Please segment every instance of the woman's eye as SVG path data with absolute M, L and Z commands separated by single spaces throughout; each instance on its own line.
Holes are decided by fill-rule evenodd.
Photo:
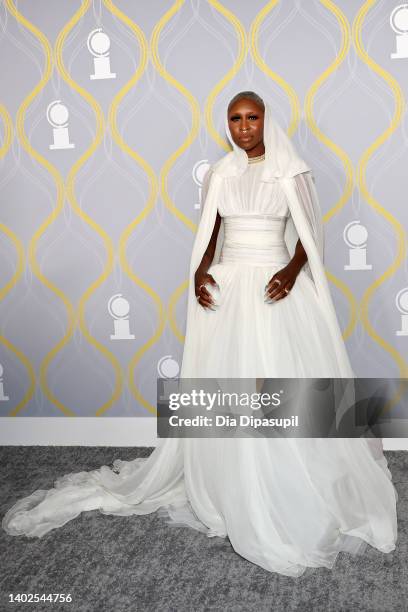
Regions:
M 231 117 L 230 120 L 234 122 L 237 120 L 239 120 L 239 117 L 237 116 L 233 117 Z M 258 116 L 254 115 L 249 116 L 249 119 L 256 119 L 254 120 L 258 119 Z

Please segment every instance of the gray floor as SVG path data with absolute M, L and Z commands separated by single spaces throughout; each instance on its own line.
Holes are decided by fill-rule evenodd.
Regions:
M 408 453 L 386 451 L 386 455 L 399 496 L 398 504 L 399 532 L 397 550 L 386 555 L 368 546 L 365 556 L 355 558 L 345 553 L 339 554 L 334 570 L 314 569 L 297 580 L 265 571 L 236 554 L 227 539 L 211 538 L 189 529 L 169 526 L 156 514 L 144 516 L 120 517 L 101 515 L 98 511 L 86 512 L 63 527 L 47 534 L 42 538 L 10 537 L 0 528 L 1 565 L 0 570 L 0 610 L 122 612 L 144 611 L 171 612 L 219 610 L 224 612 L 253 611 L 355 611 L 386 612 L 408 610 L 407 532 L 408 488 Z M 149 454 L 153 449 L 60 447 L 0 447 L 1 472 L 0 481 L 0 517 L 16 500 L 38 488 L 50 488 L 57 477 L 69 472 L 95 469 L 104 464 L 109 466 L 116 457 L 128 460 Z M 72 593 L 73 602 L 64 606 L 53 604 L 8 604 L 8 593 Z

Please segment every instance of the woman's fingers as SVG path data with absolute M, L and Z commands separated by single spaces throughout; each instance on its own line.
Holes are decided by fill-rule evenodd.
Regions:
M 275 279 L 270 281 L 266 287 L 265 297 L 269 299 L 275 299 L 281 292 L 284 285 L 284 283 L 279 279 Z
M 276 295 L 273 299 L 275 301 L 277 301 L 284 298 L 288 296 L 290 292 L 290 287 L 288 286 L 284 286 L 289 290 L 287 291 L 283 290 L 286 288 L 283 288 L 281 292 Z
M 203 287 L 202 285 L 199 295 L 200 297 L 198 301 L 203 307 L 208 307 L 206 308 L 213 306 L 214 302 L 214 301 L 211 295 L 204 285 Z
M 290 291 L 292 287 L 291 283 L 282 281 L 279 283 L 275 281 L 270 281 L 266 287 L 265 299 L 270 300 L 276 301 L 281 299 L 287 296 Z

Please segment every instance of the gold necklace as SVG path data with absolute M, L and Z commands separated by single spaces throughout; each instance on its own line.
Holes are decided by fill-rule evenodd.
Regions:
M 260 155 L 255 157 L 248 157 L 248 164 L 251 164 L 263 161 L 265 158 L 265 153 L 264 153 Z

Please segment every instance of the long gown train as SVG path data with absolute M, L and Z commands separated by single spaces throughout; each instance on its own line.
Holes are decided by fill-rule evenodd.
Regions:
M 307 439 L 247 438 L 191 439 L 160 439 L 157 447 L 149 457 L 127 461 L 115 460 L 113 467 L 103 466 L 96 470 L 68 474 L 56 480 L 52 490 L 39 490 L 16 502 L 3 518 L 2 526 L 11 535 L 41 536 L 73 519 L 83 511 L 96 509 L 105 514 L 127 515 L 157 512 L 173 525 L 186 525 L 211 537 L 228 537 L 235 551 L 246 559 L 268 570 L 295 577 L 304 573 L 307 567 L 332 567 L 340 550 L 360 555 L 369 544 L 386 554 L 394 549 L 397 536 L 396 503 L 398 497 L 379 441 L 356 438 Z M 235 196 L 219 206 L 225 225 L 225 238 L 220 260 L 209 268 L 221 288 L 216 298 L 219 305 L 215 311 L 201 310 L 196 331 L 195 362 L 182 370 L 182 377 L 340 377 L 334 350 L 312 279 L 302 269 L 288 297 L 272 304 L 264 303 L 264 287 L 273 274 L 290 260 L 282 235 L 289 215 L 287 203 L 276 184 L 259 184 L 259 173 L 262 164 L 253 164 L 236 182 Z

